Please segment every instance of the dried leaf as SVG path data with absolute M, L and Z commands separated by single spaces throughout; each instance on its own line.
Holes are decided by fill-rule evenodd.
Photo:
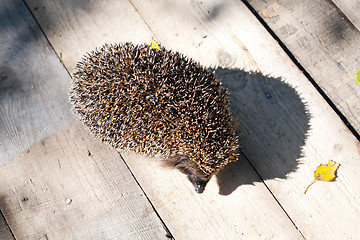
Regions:
M 305 194 L 310 186 L 315 182 L 318 181 L 334 181 L 336 177 L 336 172 L 340 164 L 335 162 L 331 160 L 329 160 L 328 164 L 323 164 L 319 165 L 314 173 L 314 180 L 309 184 L 304 193 Z
M 273 18 L 277 16 L 278 16 L 274 10 L 275 9 L 270 8 L 272 9 L 265 9 L 259 10 L 259 14 L 264 18 Z

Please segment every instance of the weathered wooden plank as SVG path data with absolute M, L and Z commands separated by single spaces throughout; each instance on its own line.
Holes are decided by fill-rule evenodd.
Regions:
M 77 123 L 71 111 L 68 96 L 71 79 L 23 2 L 9 1 L 0 1 L 0 69 L 1 73 L 0 84 L 0 208 L 17 239 L 166 239 L 166 232 L 151 206 L 127 168 L 116 152 L 95 141 L 82 126 Z M 0 230 L 0 239 L 8 239 L 8 232 Z
M 313 1 L 309 0 L 295 1 L 274 1 L 250 0 L 248 1 L 255 10 L 260 11 L 264 9 L 273 9 L 276 16 L 272 18 L 264 18 L 265 21 L 296 58 L 300 63 L 337 107 L 345 116 L 358 133 L 360 133 L 360 120 L 359 95 L 360 85 L 355 83 L 355 75 L 359 67 L 359 62 L 360 50 L 359 46 L 360 38 L 360 31 L 344 15 L 331 1 Z
M 60 129 L 67 126 L 74 119 L 69 110 L 68 97 L 68 90 L 70 86 L 70 81 L 69 76 L 43 35 L 26 7 L 22 1 L 10 1 L 1 1 L 0 20 L 0 113 L 0 163 L 26 149 L 33 144 L 50 135 Z
M 356 160 L 358 154 L 356 140 L 278 45 L 261 26 L 241 2 L 235 1 L 222 2 L 216 1 L 199 2 L 167 1 L 154 2 L 132 1 L 141 15 L 154 32 L 154 36 L 166 46 L 181 51 L 205 64 L 212 65 L 219 64 L 227 68 L 218 70 L 219 76 L 227 82 L 232 94 L 233 108 L 239 115 L 242 148 L 278 200 L 303 234 L 310 239 L 322 239 L 324 235 L 337 239 L 358 236 L 358 226 L 356 222 L 340 224 L 348 219 L 356 219 L 359 208 L 355 203 L 359 201 L 359 191 Z M 174 235 L 179 238 L 215 238 L 221 236 L 240 238 L 253 238 L 259 234 L 265 238 L 297 238 L 301 237 L 291 225 L 277 204 L 263 190 L 263 186 L 244 160 L 212 179 L 204 195 L 195 195 L 192 188 L 183 175 L 169 170 L 160 170 L 155 162 L 147 162 L 143 159 L 127 155 L 125 158 L 135 175 Z M 313 171 L 318 164 L 333 158 L 342 164 L 338 181 L 328 185 L 320 183 L 312 186 L 307 195 L 303 195 L 303 191 L 312 178 Z M 46 24 L 46 19 L 51 18 L 63 33 L 67 31 L 78 33 L 79 39 L 83 39 L 87 32 L 81 31 L 81 20 L 66 18 L 74 27 L 66 29 L 61 28 L 66 11 L 59 11 L 54 7 L 54 15 L 64 13 L 63 17 L 53 17 L 52 12 L 48 12 L 46 17 L 35 14 L 41 25 Z M 262 71 L 275 77 L 262 77 L 258 74 L 254 76 L 231 68 L 242 68 Z M 79 41 L 68 40 L 64 38 L 59 46 L 72 46 Z M 343 207 L 327 211 L 330 204 Z M 68 60 L 68 69 L 78 60 Z M 279 224 L 285 226 L 286 233 L 278 228 Z M 271 98 L 265 98 L 268 90 L 271 94 Z M 52 39 L 49 33 L 50 42 L 56 41 L 57 36 Z M 231 226 L 231 219 L 237 219 L 235 224 Z M 225 195 L 216 195 L 219 190 Z M 254 182 L 254 186 L 245 184 Z
M 345 219 L 356 219 L 359 211 L 360 187 L 355 183 L 360 181 L 358 173 L 359 144 L 357 140 L 347 129 L 343 123 L 274 40 L 244 5 L 238 1 L 207 1 L 202 2 L 196 1 L 185 3 L 163 1 L 149 4 L 145 2 L 132 0 L 134 4 L 156 34 L 161 42 L 205 63 L 225 65 L 227 73 L 219 76 L 233 82 L 227 84 L 233 96 L 233 108 L 239 116 L 242 149 L 253 164 L 280 203 L 306 238 L 313 239 L 322 239 L 325 234 L 329 239 L 354 238 L 360 235 L 358 222 L 349 222 Z M 302 194 L 318 164 L 332 159 L 342 164 L 337 182 L 332 184 L 318 183 L 306 195 Z M 239 73 L 228 68 L 243 68 L 244 66 L 276 77 L 268 79 Z M 347 38 L 355 32 L 345 30 L 346 43 L 342 42 L 341 47 L 355 42 Z M 349 58 L 357 58 L 357 48 L 348 54 Z M 149 194 L 154 203 L 159 196 Z M 271 98 L 266 98 L 267 91 L 271 94 Z M 302 18 L 307 18 L 303 11 Z M 247 66 L 242 63 L 248 62 Z
M 342 12 L 352 23 L 359 31 L 360 29 L 360 16 L 359 12 L 360 6 L 360 2 L 356 0 L 332 0 L 332 1 Z
M 93 141 L 93 136 L 85 130 L 83 124 L 78 123 L 49 137 L 2 165 L 0 171 L 2 178 L 0 185 L 0 194 L 2 202 L 2 210 L 9 224 L 17 239 L 166 239 L 166 232 L 153 209 L 133 179 L 131 174 L 117 152 L 108 148 L 99 141 Z
M 39 0 L 27 0 L 25 1 L 41 26 L 47 37 L 67 68 L 70 73 L 73 72 L 76 62 L 81 60 L 82 56 L 96 47 L 100 47 L 105 43 L 114 43 L 130 41 L 134 42 L 141 43 L 151 40 L 154 36 L 146 24 L 129 2 L 124 0 L 118 1 L 114 1 L 108 0 L 104 1 L 84 0 L 47 1 Z
M 145 191 L 170 230 L 175 239 L 290 239 L 303 239 L 302 235 L 296 229 L 268 191 L 261 180 L 256 174 L 246 159 L 242 155 L 238 162 L 229 165 L 225 170 L 210 180 L 203 194 L 197 194 L 191 184 L 183 174 L 175 170 L 161 168 L 159 162 L 135 154 L 121 153 Z
M 146 187 L 146 193 L 151 193 L 153 200 L 165 221 L 166 225 L 171 224 L 170 230 L 175 237 L 180 239 L 199 238 L 213 239 L 226 238 L 232 239 L 247 238 L 255 238 L 259 237 L 285 239 L 289 237 L 296 239 L 303 238 L 267 190 L 248 163 L 244 160 L 230 168 L 219 177 L 218 181 L 221 186 L 220 191 L 222 195 L 218 194 L 219 190 L 215 179 L 209 184 L 206 195 L 196 195 L 192 187 L 181 173 L 163 170 L 153 161 L 143 162 L 147 160 L 133 155 L 126 155 L 125 159 L 131 166 L 137 179 L 141 180 L 142 186 Z M 63 16 L 75 16 L 75 14 L 68 14 L 64 9 L 71 12 L 73 2 L 52 3 L 48 1 L 40 2 L 27 1 L 30 7 L 35 15 L 40 24 L 57 51 L 61 51 L 63 56 L 69 56 L 68 60 L 63 59 L 65 64 L 70 70 L 80 57 L 72 52 L 83 51 L 82 39 L 87 38 L 94 46 L 86 50 L 94 48 L 98 42 L 116 42 L 128 40 L 133 38 L 135 43 L 141 38 L 143 43 L 151 40 L 153 34 L 137 38 L 132 31 L 126 31 L 128 25 L 123 26 L 124 30 L 119 29 L 120 34 L 115 39 L 108 39 L 104 36 L 95 36 L 89 37 L 82 27 L 89 22 L 95 22 L 94 18 L 101 21 L 104 12 L 95 10 L 85 17 L 86 21 L 80 18 L 67 18 Z M 115 16 L 107 14 L 109 22 L 133 22 L 132 28 L 142 31 L 138 23 L 129 16 Z M 52 22 L 53 26 L 57 26 L 56 31 L 63 36 L 60 42 L 46 26 L 47 22 Z M 111 27 L 98 29 L 99 22 L 91 32 L 101 31 L 107 35 Z M 241 184 L 255 184 L 246 186 L 235 194 L 229 194 Z M 115 11 L 121 6 L 114 2 L 110 11 Z M 229 176 L 241 172 L 245 177 L 238 176 L 233 179 Z M 39 12 L 43 5 L 46 6 L 47 12 Z M 72 46 L 67 49 L 63 46 Z M 138 167 L 134 169 L 135 163 Z M 132 11 L 128 9 L 122 11 Z M 65 18 L 67 22 L 63 24 Z M 201 41 L 204 36 L 200 36 Z M 242 196 L 247 196 L 244 200 Z

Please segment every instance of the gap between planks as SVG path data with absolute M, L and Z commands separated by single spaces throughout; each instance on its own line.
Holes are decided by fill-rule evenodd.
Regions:
M 13 232 L 8 223 L 4 215 L 2 210 L 0 208 L 0 222 L 1 226 L 0 227 L 0 238 L 3 239 L 8 239 L 12 237 L 15 240 L 17 240 L 16 239 Z
M 123 158 L 119 152 L 119 155 L 129 170 L 132 176 L 141 190 L 156 214 L 160 220 L 164 228 L 169 235 L 174 239 L 172 234 L 166 225 L 163 219 L 158 212 L 150 199 L 132 171 L 124 158 Z M 305 239 L 299 228 L 296 225 L 274 194 L 267 185 L 264 180 L 244 153 L 245 158 L 257 175 L 268 191 L 271 195 L 294 226 L 299 232 L 304 239 Z M 25 4 L 32 16 L 36 22 L 37 26 L 41 29 L 41 31 L 44 36 L 54 52 L 59 58 L 62 64 L 68 73 L 71 78 L 71 74 L 65 65 L 60 57 L 60 53 L 58 53 L 39 23 L 33 14 L 28 4 L 24 1 Z M 161 39 L 152 28 L 148 22 L 138 9 L 131 0 L 128 1 L 134 8 L 149 29 L 155 37 L 155 39 Z M 270 33 L 272 35 L 271 29 L 265 26 L 264 26 Z M 253 11 L 250 9 L 257 18 L 258 18 L 256 11 Z M 276 39 L 276 36 L 273 37 Z
M 298 231 L 303 238 L 304 239 L 306 239 L 304 235 L 303 234 L 300 229 L 293 220 L 282 205 L 280 201 L 277 198 L 275 194 L 271 191 L 270 187 L 269 187 L 261 176 L 259 172 L 257 171 L 255 167 L 248 158 L 245 153 L 242 153 L 249 164 L 254 171 L 257 175 L 266 188 L 283 211 L 294 226 Z
M 128 0 L 129 2 L 139 15 L 146 25 L 152 34 L 154 35 L 155 39 L 152 40 L 159 39 L 160 39 L 159 36 L 157 36 L 156 32 L 153 30 L 148 22 L 141 13 L 135 5 L 131 0 Z
M 360 31 L 360 15 L 358 11 L 358 9 L 360 6 L 360 2 L 355 0 L 331 0 L 331 3 L 338 8 L 348 20 L 348 21 L 352 23 L 352 25 Z
M 324 99 L 347 127 L 354 136 L 360 141 L 360 135 L 355 129 L 344 114 L 343 114 L 335 104 L 319 85 L 316 82 L 311 75 L 302 65 L 296 58 L 286 45 L 264 20 L 257 11 L 247 0 L 241 0 L 263 26 L 269 33 L 279 45 L 292 61 L 299 69 L 305 76 L 318 92 Z M 332 3 L 340 12 L 340 9 L 332 2 Z M 350 20 L 348 21 L 353 24 Z
M 34 15 L 26 1 L 23 1 L 23 2 L 28 10 L 29 14 L 30 13 L 38 28 L 41 32 L 43 36 L 46 40 L 46 41 L 51 48 L 51 49 L 59 59 L 60 62 L 63 67 L 66 71 L 70 77 L 71 79 L 72 77 L 69 71 L 63 62 L 61 57 L 62 53 L 58 53 L 55 49 L 53 45 L 46 34 L 38 21 Z
M 122 160 L 128 169 L 134 179 L 150 204 L 163 225 L 164 228 L 167 233 L 167 237 L 168 237 L 175 240 L 175 239 L 160 214 L 157 210 L 138 180 L 130 167 L 126 161 L 122 156 L 120 152 L 119 155 Z M 251 162 L 242 151 L 241 153 L 249 164 L 268 191 L 285 214 L 292 223 L 297 230 L 299 232 L 303 239 L 306 239 L 304 235 L 303 235 L 301 231 L 282 205 L 275 195 L 267 185 L 263 178 L 261 177 L 260 173 L 256 170 L 254 166 Z
M 161 222 L 166 232 L 167 232 L 166 237 L 170 238 L 175 240 L 175 239 L 161 216 L 148 196 L 139 182 L 131 169 L 124 158 L 122 156 L 120 152 L 119 155 L 122 160 L 132 176 L 139 187 L 140 189 L 143 193 L 146 199 L 147 199 L 153 210 Z
M 149 203 L 157 216 L 161 222 L 164 228 L 164 229 L 167 233 L 167 238 L 176 240 L 175 239 L 168 228 L 160 215 L 149 198 L 144 190 L 136 178 L 134 174 L 120 153 L 119 154 L 119 155 L 122 160 L 131 174 L 133 178 L 143 193 Z M 55 54 L 59 59 L 62 65 L 69 75 L 70 79 L 72 77 L 68 69 L 67 69 L 60 56 L 61 53 L 57 52 L 49 39 L 39 23 L 35 17 L 28 4 L 27 4 L 25 0 L 24 3 L 26 7 L 35 21 L 38 27 Z M 154 35 L 157 39 L 159 39 L 156 34 L 151 27 L 147 22 L 146 20 L 138 10 L 134 4 L 129 0 L 130 4 L 132 5 L 149 29 Z M 3 217 L 5 221 L 6 225 L 14 239 L 16 239 L 1 210 L 0 211 L 0 212 Z M 59 163 L 59 167 L 61 168 L 60 161 Z

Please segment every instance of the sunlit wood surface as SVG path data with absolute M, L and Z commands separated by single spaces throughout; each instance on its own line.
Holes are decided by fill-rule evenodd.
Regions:
M 359 18 L 356 1 L 283 1 L 248 0 L 247 4 L 236 0 L 223 1 L 217 0 L 206 1 L 174 0 L 170 1 L 114 0 L 100 1 L 84 0 L 47 1 L 43 0 L 1 0 L 0 5 L 0 177 L 0 239 L 304 239 L 357 239 L 360 235 L 359 211 L 360 191 L 359 141 L 330 105 L 334 105 L 355 131 L 360 130 L 358 85 L 354 83 L 359 61 Z M 196 194 L 186 176 L 177 171 L 163 168 L 158 160 L 129 153 L 118 153 L 94 137 L 72 112 L 68 99 L 72 74 L 75 65 L 84 54 L 106 43 L 118 43 L 123 42 L 146 43 L 156 40 L 167 48 L 180 52 L 213 69 L 230 93 L 231 109 L 239 124 L 238 130 L 242 154 L 237 162 L 231 164 L 211 179 L 203 194 Z M 304 196 L 304 190 L 313 178 L 313 173 L 318 165 L 333 160 L 341 164 L 336 182 L 318 182 L 312 185 Z M 310 81 L 316 82 L 331 103 L 329 104 Z M 262 10 L 269 10 L 271 17 L 260 14 Z

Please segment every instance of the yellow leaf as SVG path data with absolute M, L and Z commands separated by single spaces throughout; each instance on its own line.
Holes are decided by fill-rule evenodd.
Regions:
M 159 44 L 155 41 L 153 41 L 147 45 L 151 46 L 151 48 L 155 49 L 159 49 Z
M 336 177 L 336 172 L 340 164 L 335 162 L 331 160 L 329 160 L 328 164 L 323 164 L 319 165 L 314 173 L 314 180 L 309 184 L 304 193 L 305 194 L 310 186 L 315 182 L 318 181 L 334 181 Z
M 315 180 L 326 181 L 331 181 L 335 180 L 336 176 L 335 174 L 340 164 L 337 163 L 331 160 L 330 160 L 327 165 L 325 165 L 321 164 L 321 165 L 317 167 L 316 171 L 314 173 L 314 178 Z
M 359 83 L 360 81 L 360 70 L 359 68 L 356 74 L 356 78 L 355 83 Z

